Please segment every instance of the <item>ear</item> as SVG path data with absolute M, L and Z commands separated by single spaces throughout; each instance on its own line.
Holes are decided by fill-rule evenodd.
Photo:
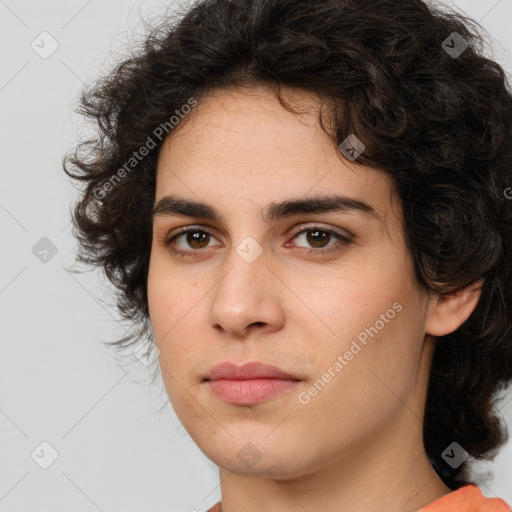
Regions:
M 467 320 L 475 308 L 481 295 L 481 290 L 484 280 L 482 279 L 458 292 L 445 295 L 433 294 L 429 300 L 428 310 L 425 327 L 427 334 L 434 336 L 443 336 L 454 331 L 463 323 Z

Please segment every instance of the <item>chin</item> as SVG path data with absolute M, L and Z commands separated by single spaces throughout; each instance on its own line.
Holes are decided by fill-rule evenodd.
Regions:
M 250 442 L 244 435 L 244 440 L 234 439 L 226 435 L 226 439 L 213 444 L 211 435 L 202 442 L 196 442 L 205 456 L 218 466 L 230 472 L 242 475 L 263 478 L 273 478 L 281 480 L 293 479 L 309 473 L 304 464 L 304 458 L 297 457 L 297 451 L 302 449 L 297 446 L 292 449 L 288 446 L 284 451 L 282 440 L 276 438 L 274 444 L 264 437 L 269 433 L 267 432 L 261 436 L 261 441 Z

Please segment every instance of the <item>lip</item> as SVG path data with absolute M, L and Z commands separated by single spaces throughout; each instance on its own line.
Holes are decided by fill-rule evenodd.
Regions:
M 240 380 L 243 379 L 273 379 L 302 380 L 290 373 L 286 372 L 275 366 L 258 362 L 251 362 L 241 365 L 237 365 L 229 362 L 225 362 L 218 365 L 214 366 L 204 379 L 212 381 L 220 379 Z
M 298 384 L 301 379 L 275 366 L 257 362 L 252 362 L 239 366 L 229 362 L 224 362 L 212 368 L 204 380 L 211 392 L 218 398 L 229 403 L 239 405 L 253 405 L 264 402 L 272 397 L 289 390 Z

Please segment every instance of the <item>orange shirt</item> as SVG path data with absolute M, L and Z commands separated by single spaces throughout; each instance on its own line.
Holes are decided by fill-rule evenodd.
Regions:
M 417 512 L 511 512 L 512 509 L 507 505 L 505 501 L 499 498 L 489 498 L 485 497 L 477 486 L 473 485 L 466 485 L 438 499 L 432 503 Z
M 436 500 L 427 506 L 417 512 L 512 512 L 512 510 L 505 501 L 499 498 L 489 498 L 485 497 L 477 486 L 473 485 L 466 485 Z M 221 501 L 220 501 L 206 512 L 222 512 Z

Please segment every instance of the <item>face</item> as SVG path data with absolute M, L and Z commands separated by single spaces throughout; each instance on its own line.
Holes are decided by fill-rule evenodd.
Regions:
M 309 94 L 288 90 L 289 97 L 309 107 L 300 115 L 285 111 L 271 91 L 218 91 L 201 101 L 162 148 L 158 164 L 155 202 L 158 212 L 154 219 L 148 286 L 150 316 L 166 389 L 176 414 L 199 448 L 216 464 L 236 473 L 287 478 L 304 475 L 343 460 L 382 439 L 405 410 L 419 406 L 428 375 L 429 356 L 424 340 L 427 299 L 414 280 L 412 263 L 403 239 L 401 205 L 390 178 L 382 172 L 348 160 L 335 150 L 317 122 L 317 100 Z M 258 361 L 279 368 L 288 378 L 274 378 L 265 371 L 247 380 L 220 378 L 211 369 L 225 362 L 238 366 Z M 343 203 L 337 196 L 353 201 Z

